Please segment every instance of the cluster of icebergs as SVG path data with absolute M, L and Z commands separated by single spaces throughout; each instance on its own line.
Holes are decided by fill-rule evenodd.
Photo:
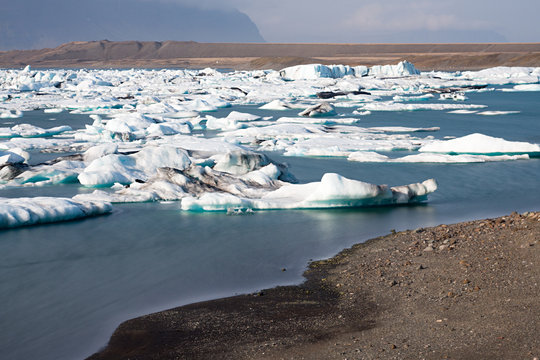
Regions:
M 420 73 L 411 63 L 402 62 L 397 65 L 366 67 L 303 65 L 280 70 L 220 72 L 212 69 L 196 70 L 53 70 L 0 70 L 0 118 L 9 120 L 9 126 L 0 127 L 0 188 L 77 183 L 97 190 L 67 199 L 50 198 L 0 199 L 0 228 L 76 218 L 110 212 L 110 202 L 179 201 L 182 209 L 197 211 L 231 211 L 246 209 L 288 209 L 400 204 L 422 201 L 437 188 L 434 180 L 397 187 L 370 184 L 326 173 L 319 182 L 298 185 L 285 166 L 272 161 L 261 152 L 274 151 L 291 156 L 334 156 L 362 162 L 477 162 L 525 159 L 540 154 L 540 145 L 493 138 L 478 133 L 450 140 L 436 140 L 433 135 L 440 128 L 378 127 L 360 127 L 361 118 L 375 111 L 450 111 L 456 113 L 478 113 L 487 106 L 466 103 L 466 91 L 486 91 L 486 85 L 515 84 L 514 91 L 539 91 L 540 68 L 496 68 L 473 72 L 444 73 L 440 72 Z M 45 129 L 24 122 L 24 111 L 42 110 L 46 115 L 64 112 L 89 115 L 90 122 L 83 129 L 72 129 L 69 124 Z M 30 161 L 36 152 L 58 153 L 55 159 L 37 164 Z M 416 151 L 413 155 L 397 157 L 380 154 L 399 150 Z M 352 115 L 342 116 L 340 108 L 354 108 Z M 220 109 L 233 107 L 227 116 L 218 116 Z M 442 101 L 439 94 L 457 94 Z

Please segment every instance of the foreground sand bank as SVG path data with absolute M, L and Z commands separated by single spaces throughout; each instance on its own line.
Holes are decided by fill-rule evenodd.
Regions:
M 251 294 L 194 304 L 145 316 L 125 322 L 114 333 L 107 347 L 90 359 L 370 359 L 377 358 L 400 359 L 469 359 L 532 359 L 540 355 L 540 300 L 538 296 L 540 279 L 540 213 L 513 214 L 503 217 L 399 232 L 377 238 L 343 251 L 332 259 L 312 263 L 306 273 L 306 282 L 298 286 L 280 287 Z
M 122 42 L 94 41 L 92 42 L 72 42 L 50 49 L 0 52 L 0 68 L 19 68 L 28 65 L 39 68 L 162 68 L 166 67 L 181 68 L 203 68 L 207 67 L 243 70 L 260 69 L 280 69 L 287 66 L 311 63 L 358 65 L 395 64 L 402 60 L 409 60 L 422 70 L 474 70 L 496 66 L 540 66 L 540 43 L 448 44 L 291 44 L 207 43 L 167 41 L 163 42 L 150 42 L 128 41 Z

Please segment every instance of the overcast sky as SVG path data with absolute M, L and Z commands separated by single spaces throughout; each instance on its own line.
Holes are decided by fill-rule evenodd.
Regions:
M 339 43 L 414 42 L 540 42 L 540 0 L 505 0 L 501 1 L 487 0 L 124 0 L 128 2 L 171 2 L 209 10 L 238 10 L 248 15 L 258 28 L 261 35 L 268 42 L 335 42 Z M 0 0 L 0 20 L 2 11 L 6 13 L 18 3 L 18 7 L 28 7 L 30 11 L 23 11 L 20 21 L 22 26 L 30 27 L 32 23 L 31 7 L 48 6 L 56 14 L 50 18 L 52 24 L 62 24 L 77 16 L 62 13 L 62 8 L 46 0 Z M 175 40 L 190 40 L 214 42 L 225 41 L 218 36 L 213 39 L 188 34 L 180 25 L 188 26 L 197 34 L 202 34 L 206 28 L 229 26 L 226 21 L 212 20 L 208 24 L 193 18 L 192 13 L 206 13 L 185 10 L 187 16 L 197 24 L 204 24 L 204 29 L 191 26 L 178 16 L 176 25 L 188 39 L 174 37 Z M 70 0 L 71 4 L 84 3 L 87 7 L 95 5 L 94 13 L 108 15 L 106 1 L 90 0 Z M 4 18 L 4 24 L 0 21 L 0 31 L 7 34 L 9 18 Z M 143 32 L 144 21 L 133 19 L 137 24 Z M 155 20 L 148 18 L 146 23 L 156 24 Z M 80 16 L 83 20 L 86 12 L 82 10 Z M 40 25 L 47 36 L 45 26 Z M 234 39 L 239 42 L 246 40 Z
M 211 7 L 234 7 L 250 16 L 258 27 L 263 37 L 269 42 L 408 42 L 437 40 L 441 42 L 449 42 L 464 41 L 468 42 L 497 41 L 520 42 L 540 42 L 540 0 L 517 0 L 505 1 L 483 0 L 146 0 L 150 1 L 177 1 Z

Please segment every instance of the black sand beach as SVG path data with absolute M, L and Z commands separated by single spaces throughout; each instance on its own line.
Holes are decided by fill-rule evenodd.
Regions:
M 305 274 L 307 280 L 299 286 L 279 287 L 250 294 L 193 304 L 129 320 L 118 327 L 106 348 L 89 359 L 380 359 L 536 359 L 540 354 L 540 301 L 538 297 L 540 274 L 540 213 L 531 212 L 490 219 L 404 231 L 373 239 L 343 251 L 332 259 L 311 263 Z

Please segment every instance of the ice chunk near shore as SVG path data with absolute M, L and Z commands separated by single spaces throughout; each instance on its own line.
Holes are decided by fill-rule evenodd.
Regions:
M 90 201 L 78 201 L 66 198 L 39 197 L 33 198 L 0 198 L 0 229 L 55 222 L 66 221 L 110 213 L 113 210 L 111 204 L 106 202 Z
M 540 154 L 540 145 L 525 142 L 509 141 L 501 138 L 491 137 L 483 134 L 475 133 L 466 136 L 446 141 L 440 140 L 433 141 L 422 146 L 419 150 L 421 152 L 447 153 L 466 154 L 523 154 L 536 155 Z
M 436 180 L 432 179 L 419 183 L 389 188 L 387 185 L 375 185 L 356 180 L 352 180 L 335 173 L 328 173 L 323 175 L 320 182 L 316 182 L 305 184 L 288 184 L 259 198 L 248 198 L 222 193 L 206 193 L 198 198 L 188 197 L 182 199 L 182 209 L 192 211 L 225 211 L 236 208 L 247 208 L 255 210 L 276 209 L 301 209 L 351 207 L 389 205 L 421 202 L 427 200 L 427 195 L 435 191 L 437 187 Z

